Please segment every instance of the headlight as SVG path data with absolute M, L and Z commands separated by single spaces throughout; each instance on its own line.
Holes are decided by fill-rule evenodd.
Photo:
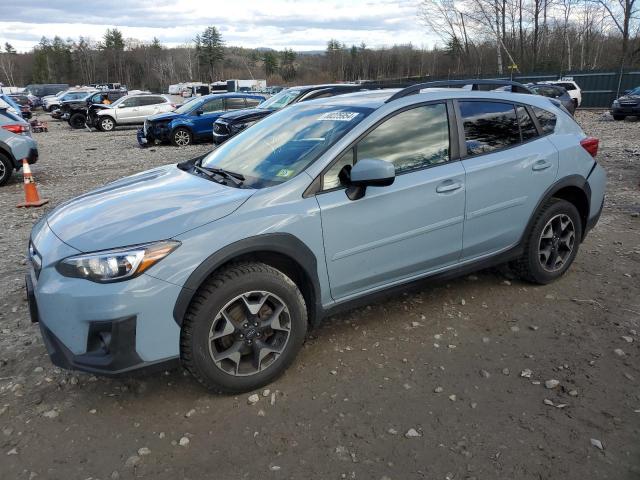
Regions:
M 618 100 L 614 100 L 613 103 L 613 107 L 619 107 L 620 105 Z
M 59 273 L 68 277 L 81 278 L 100 283 L 105 283 L 125 280 L 138 276 L 174 251 L 181 243 L 177 241 L 162 241 L 149 244 L 79 255 L 67 258 L 59 262 L 56 267 Z

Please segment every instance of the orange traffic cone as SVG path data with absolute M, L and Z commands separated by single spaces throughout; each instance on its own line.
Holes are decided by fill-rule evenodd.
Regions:
M 25 202 L 18 204 L 17 207 L 38 207 L 48 203 L 49 199 L 41 199 L 38 193 L 35 182 L 31 172 L 29 164 L 26 158 L 22 160 L 23 168 L 24 185 L 25 195 Z

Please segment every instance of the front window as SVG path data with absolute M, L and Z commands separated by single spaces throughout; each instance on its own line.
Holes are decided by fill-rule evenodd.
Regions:
M 286 106 L 295 100 L 299 96 L 301 92 L 298 90 L 287 89 L 282 91 L 279 93 L 268 99 L 259 105 L 259 108 L 263 109 L 278 110 Z
M 201 98 L 194 98 L 181 105 L 180 107 L 175 110 L 175 113 L 182 114 L 186 114 L 191 112 L 196 106 L 201 104 L 202 102 Z
M 251 128 L 230 139 L 204 158 L 202 162 L 203 167 L 224 169 L 245 176 L 244 187 L 261 188 L 282 183 L 292 178 L 302 171 L 369 114 L 373 110 L 366 108 L 324 105 L 320 106 L 302 104 L 293 109 L 271 115 Z
M 441 103 L 416 107 L 401 112 L 387 119 L 341 156 L 324 175 L 322 181 L 322 189 L 327 190 L 343 186 L 343 168 L 363 159 L 380 159 L 392 163 L 395 168 L 396 174 L 402 174 L 410 171 L 444 163 L 449 161 L 449 129 L 446 105 Z

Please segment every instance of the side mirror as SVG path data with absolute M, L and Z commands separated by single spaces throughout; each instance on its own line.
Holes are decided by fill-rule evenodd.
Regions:
M 202 110 L 198 110 L 195 112 L 196 116 L 200 116 L 204 114 L 204 111 Z
M 348 179 L 349 185 L 346 191 L 347 196 L 351 200 L 356 200 L 362 198 L 365 194 L 367 186 L 377 186 L 379 187 L 392 185 L 395 179 L 395 166 L 389 162 L 378 159 L 364 159 L 357 162 L 350 170 Z

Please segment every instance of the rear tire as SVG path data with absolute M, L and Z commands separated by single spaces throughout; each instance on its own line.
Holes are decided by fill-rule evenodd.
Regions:
M 239 393 L 254 390 L 273 381 L 283 373 L 291 363 L 302 346 L 307 331 L 307 312 L 305 303 L 300 291 L 291 279 L 275 268 L 262 263 L 252 262 L 233 265 L 212 275 L 200 288 L 194 297 L 184 319 L 181 332 L 181 357 L 184 367 L 208 390 Z
M 14 168 L 11 160 L 4 155 L 0 153 L 0 187 L 6 184 L 12 176 Z
M 171 143 L 175 146 L 182 147 L 191 145 L 193 142 L 193 136 L 189 129 L 183 127 L 179 127 L 174 130 L 171 134 Z
M 86 121 L 86 117 L 84 114 L 80 113 L 75 113 L 70 116 L 70 117 L 68 122 L 72 129 L 81 129 L 85 127 Z
M 525 240 L 523 255 L 511 264 L 512 269 L 523 279 L 530 282 L 540 284 L 548 284 L 560 278 L 570 266 L 576 257 L 582 235 L 582 225 L 579 213 L 574 205 L 564 200 L 553 198 L 547 203 L 541 207 L 537 214 L 532 228 Z
M 626 116 L 624 115 L 614 115 L 616 114 L 612 115 L 614 120 L 620 121 L 625 119 Z

